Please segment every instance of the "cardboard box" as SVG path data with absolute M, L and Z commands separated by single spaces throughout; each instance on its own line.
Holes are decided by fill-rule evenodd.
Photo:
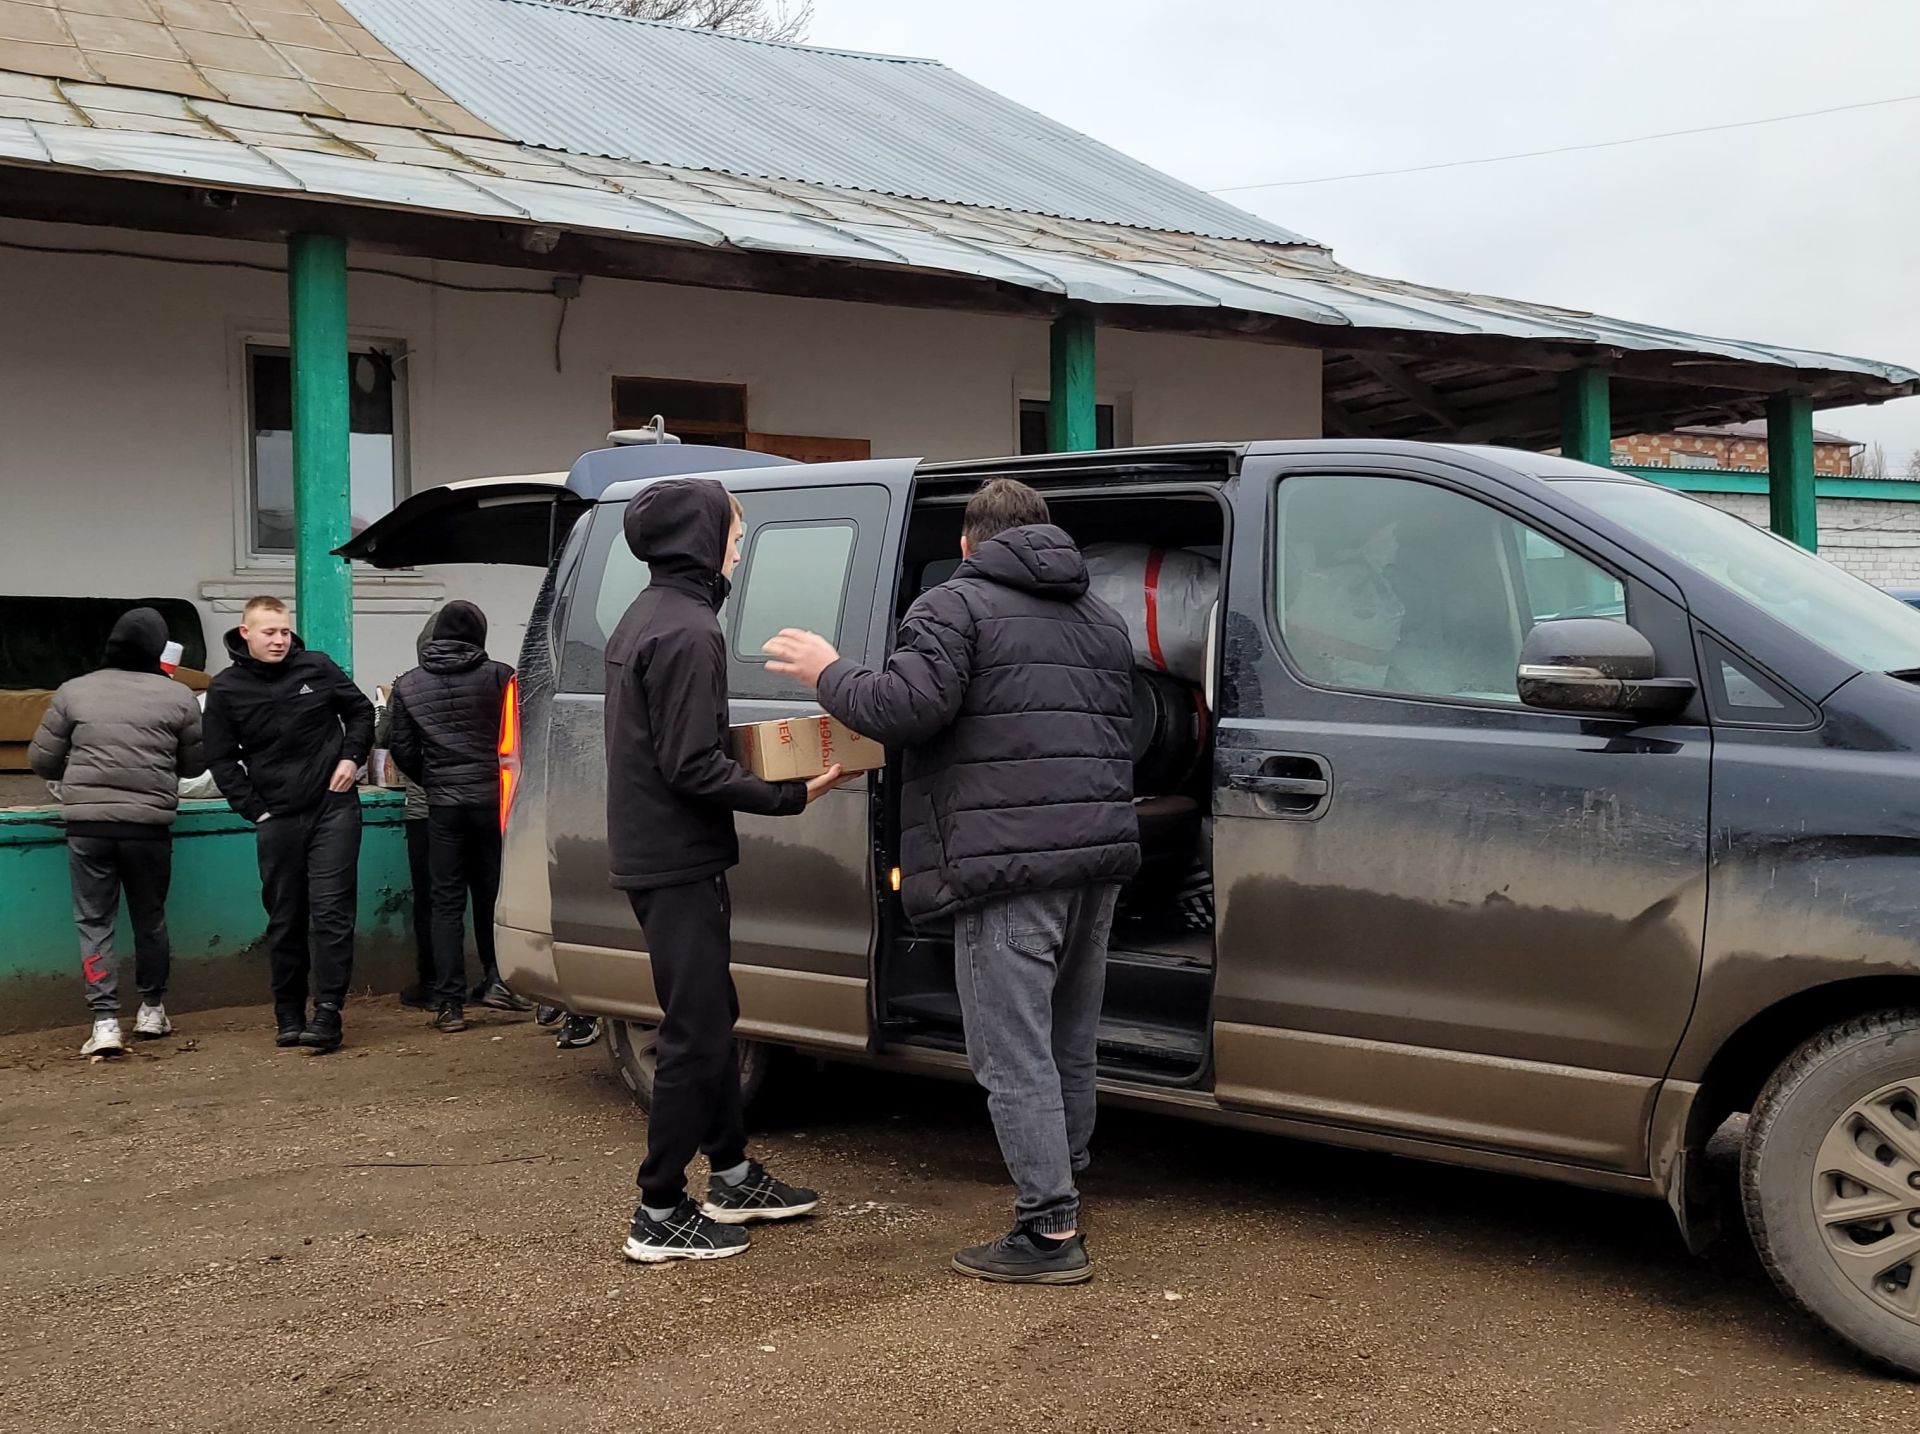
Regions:
M 824 715 L 779 719 L 735 726 L 731 730 L 735 754 L 739 761 L 761 778 L 776 781 L 813 778 L 837 763 L 849 774 L 877 769 L 885 765 L 886 755 L 882 745 L 857 733 L 831 717 Z

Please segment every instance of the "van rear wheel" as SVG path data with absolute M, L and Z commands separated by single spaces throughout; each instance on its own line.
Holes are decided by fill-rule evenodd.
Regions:
M 651 1112 L 656 1064 L 655 1046 L 657 1029 L 650 1025 L 607 1018 L 606 1025 L 608 1045 L 614 1066 L 636 1103 L 644 1110 Z M 771 1062 L 772 1050 L 764 1043 L 746 1039 L 736 1039 L 739 1056 L 743 1109 L 751 1109 L 764 1084 L 767 1070 Z
M 1908 1375 L 1920 1375 L 1920 1009 L 1902 1009 L 1871 1014 L 1831 1028 L 1804 1044 L 1780 1067 L 1756 1103 L 1742 1159 L 1742 1200 L 1758 1252 L 1773 1279 L 1794 1302 L 1859 1352 Z

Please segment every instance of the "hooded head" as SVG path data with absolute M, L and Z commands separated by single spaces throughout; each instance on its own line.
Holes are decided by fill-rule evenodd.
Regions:
M 629 502 L 624 519 L 624 532 L 631 551 L 650 566 L 651 579 L 685 587 L 711 599 L 716 607 L 730 589 L 725 574 L 733 567 L 733 501 L 722 484 L 713 479 L 675 478 L 650 484 Z
M 1074 541 L 1065 531 L 1048 523 L 1008 529 L 973 550 L 963 567 L 997 583 L 1055 601 L 1072 602 L 1085 595 L 1091 585 L 1085 560 Z
M 113 627 L 105 648 L 104 662 L 107 667 L 136 672 L 147 672 L 164 675 L 160 660 L 169 638 L 164 618 L 152 608 L 137 607 L 123 614 Z
M 485 645 L 488 632 L 488 623 L 483 611 L 471 602 L 456 600 L 445 605 L 432 621 L 432 637 L 420 650 L 421 662 L 430 672 L 449 672 L 467 670 L 487 660 Z
M 462 600 L 455 600 L 445 605 L 434 618 L 433 639 L 443 641 L 458 641 L 484 647 L 488 637 L 488 621 L 483 611 L 475 604 Z

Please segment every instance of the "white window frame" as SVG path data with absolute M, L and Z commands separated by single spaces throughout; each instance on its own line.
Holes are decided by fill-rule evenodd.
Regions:
M 227 342 L 233 442 L 234 575 L 289 579 L 296 565 L 294 554 L 257 552 L 254 547 L 253 438 L 249 349 L 253 347 L 292 347 L 288 330 L 268 324 L 252 323 L 231 326 Z M 395 396 L 395 505 L 413 494 L 418 445 L 413 420 L 414 391 L 421 378 L 419 353 L 403 331 L 379 327 L 351 327 L 348 336 L 349 349 L 376 347 L 391 349 L 402 380 Z M 415 580 L 410 573 L 376 573 L 355 564 L 356 584 L 369 578 Z

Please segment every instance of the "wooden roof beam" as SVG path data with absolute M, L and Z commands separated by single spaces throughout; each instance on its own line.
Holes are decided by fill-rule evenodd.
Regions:
M 1450 431 L 1457 431 L 1465 426 L 1465 420 L 1458 410 L 1431 386 L 1386 354 L 1359 350 L 1348 355 L 1356 362 L 1421 412 L 1445 426 Z

